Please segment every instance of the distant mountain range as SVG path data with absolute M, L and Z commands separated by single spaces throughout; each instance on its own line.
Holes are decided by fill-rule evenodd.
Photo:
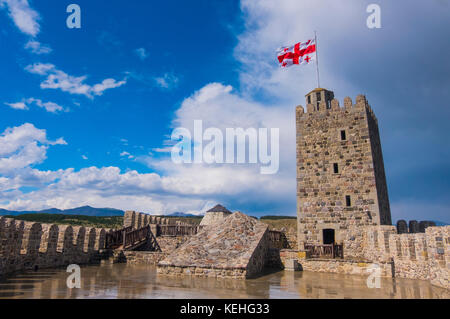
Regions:
M 97 217 L 116 216 L 124 216 L 124 211 L 116 209 L 110 208 L 95 208 L 88 206 L 81 207 L 70 209 L 62 210 L 54 208 L 38 211 L 13 211 L 2 209 L 0 209 L 0 216 L 9 215 L 15 216 L 25 214 L 55 214 L 74 215 L 97 216 Z
M 26 214 L 54 214 L 75 215 L 94 216 L 99 217 L 120 216 L 124 216 L 124 211 L 118 209 L 110 208 L 96 208 L 89 206 L 84 206 L 76 208 L 63 210 L 55 208 L 37 211 L 13 211 L 4 209 L 0 209 L 0 216 L 9 215 L 14 216 Z M 178 212 L 174 212 L 165 216 L 174 217 L 200 217 L 203 215 L 196 215 L 188 213 Z M 295 216 L 263 216 L 262 219 L 270 219 L 291 218 L 295 219 Z M 440 221 L 432 221 L 438 226 L 443 226 L 450 225 L 449 223 Z
M 37 211 L 13 211 L 4 209 L 0 209 L 0 216 L 9 215 L 14 216 L 26 214 L 54 214 L 75 215 L 94 216 L 98 217 L 115 216 L 124 216 L 124 211 L 116 209 L 110 208 L 96 208 L 89 206 L 84 206 L 76 208 L 63 210 L 55 208 L 53 208 Z M 165 216 L 178 217 L 198 217 L 192 214 L 180 212 L 174 212 Z
M 165 216 L 176 217 L 198 217 L 198 215 L 188 214 L 190 213 L 177 212 L 173 212 L 175 213 L 168 214 Z

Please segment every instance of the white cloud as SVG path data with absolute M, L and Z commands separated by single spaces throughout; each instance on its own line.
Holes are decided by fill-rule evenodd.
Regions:
M 28 110 L 28 106 L 23 102 L 18 102 L 16 103 L 4 103 L 4 104 L 9 106 L 14 109 L 21 110 Z
M 137 56 L 142 60 L 146 60 L 144 59 L 148 58 L 148 54 L 145 48 L 139 48 L 134 51 Z
M 31 124 L 27 123 L 17 127 L 6 129 L 0 136 L 0 174 L 16 174 L 18 169 L 22 169 L 43 162 L 46 158 L 46 152 L 49 145 L 63 145 L 67 143 L 61 138 L 55 141 L 51 141 L 47 139 L 45 130 L 38 129 Z
M 68 92 L 71 94 L 85 95 L 87 97 L 91 98 L 96 95 L 99 96 L 103 94 L 106 90 L 119 87 L 126 84 L 126 80 L 119 81 L 109 78 L 104 80 L 100 83 L 92 86 L 84 83 L 87 78 L 87 76 L 74 77 L 58 69 L 52 64 L 35 63 L 26 67 L 25 70 L 31 73 L 47 77 L 39 86 L 43 89 L 60 89 L 61 91 Z
M 39 13 L 32 9 L 29 4 L 27 0 L 0 0 L 0 8 L 7 6 L 10 17 L 20 31 L 26 34 L 34 37 L 38 34 L 40 30 L 40 26 L 38 22 L 40 19 Z
M 155 152 L 160 153 L 171 153 L 173 148 L 173 146 L 165 146 L 167 147 L 155 148 L 151 149 Z
M 45 109 L 48 112 L 52 113 L 56 113 L 62 111 L 64 111 L 64 108 L 61 106 L 53 102 L 43 102 L 42 100 L 33 98 L 26 99 L 28 104 L 34 103 L 38 106 Z
M 135 157 L 128 152 L 124 151 L 120 153 L 120 156 L 123 157 L 127 157 L 128 159 L 132 159 Z
M 25 69 L 27 71 L 34 74 L 42 75 L 46 75 L 51 71 L 55 70 L 55 66 L 53 64 L 47 63 L 36 63 L 32 65 L 28 65 Z
M 38 107 L 43 108 L 48 112 L 53 113 L 57 113 L 63 111 L 64 111 L 64 107 L 61 106 L 53 102 L 43 102 L 42 100 L 33 98 L 29 98 L 20 102 L 14 103 L 4 103 L 14 109 L 25 110 L 29 110 L 29 106 L 33 104 L 37 105 Z
M 48 54 L 52 52 L 52 50 L 49 46 L 41 44 L 39 41 L 31 40 L 30 41 L 29 40 L 25 46 L 25 49 L 27 49 L 31 51 L 32 53 L 40 55 L 43 54 Z
M 239 200 L 247 204 L 253 201 L 282 201 L 295 203 L 295 178 L 292 178 L 292 171 L 295 171 L 295 127 L 289 123 L 293 119 L 294 113 L 293 108 L 285 105 L 268 106 L 246 99 L 233 91 L 232 87 L 217 83 L 210 83 L 183 101 L 180 108 L 176 112 L 172 127 L 183 127 L 193 132 L 193 121 L 199 119 L 203 120 L 203 129 L 211 127 L 218 128 L 224 132 L 226 128 L 280 128 L 280 171 L 274 175 L 260 175 L 259 165 L 232 165 L 228 164 L 218 165 L 195 164 L 178 165 L 173 163 L 170 158 L 156 159 L 149 156 L 141 156 L 136 159 L 146 164 L 150 167 L 164 173 L 163 184 L 165 190 L 182 194 L 187 196 L 198 195 L 208 198 L 227 198 L 231 201 L 234 196 L 239 196 Z M 154 151 L 170 152 L 170 147 L 165 147 Z
M 179 78 L 173 74 L 171 73 L 165 73 L 163 76 L 159 77 L 155 77 L 154 80 L 157 86 L 162 89 L 170 89 L 174 88 L 178 85 L 179 81 Z
M 362 79 L 386 79 L 386 71 L 391 69 L 387 63 L 394 63 L 397 71 L 402 70 L 398 66 L 412 59 L 404 59 L 402 50 L 380 50 L 380 42 L 385 47 L 398 48 L 397 43 L 418 40 L 403 36 L 411 33 L 413 18 L 429 12 L 430 3 L 417 6 L 408 19 L 393 19 L 401 25 L 376 31 L 365 28 L 365 3 L 356 1 L 346 5 L 336 1 L 304 2 L 300 6 L 298 0 L 274 1 L 251 1 L 243 0 L 241 4 L 246 29 L 238 37 L 238 44 L 234 53 L 241 66 L 239 72 L 240 86 L 235 90 L 229 85 L 217 83 L 208 84 L 184 100 L 174 116 L 172 126 L 192 129 L 193 121 L 199 119 L 203 120 L 204 127 L 215 127 L 222 129 L 229 127 L 280 127 L 280 170 L 277 175 L 264 176 L 260 174 L 257 165 L 174 165 L 169 158 L 139 157 L 135 160 L 145 163 L 160 174 L 144 174 L 134 171 L 122 173 L 118 167 L 99 168 L 95 167 L 85 168 L 77 172 L 72 169 L 48 174 L 47 180 L 59 175 L 57 180 L 37 191 L 27 194 L 3 192 L 0 199 L 8 199 L 10 208 L 36 208 L 52 207 L 67 208 L 87 204 L 97 206 L 111 206 L 123 209 L 132 209 L 160 213 L 178 211 L 199 211 L 210 202 L 233 203 L 237 208 L 252 207 L 250 213 L 266 213 L 295 214 L 295 187 L 296 183 L 295 162 L 295 105 L 304 104 L 304 94 L 316 86 L 315 65 L 280 69 L 276 62 L 275 49 L 282 45 L 289 45 L 312 37 L 314 29 L 318 29 L 322 81 L 324 86 L 334 90 L 338 98 L 342 100 L 341 94 L 354 96 L 367 90 L 358 81 Z M 157 78 L 129 73 L 129 76 L 150 85 L 167 89 L 177 84 L 178 79 L 170 80 L 170 73 Z M 30 67 L 30 72 L 48 76 L 54 74 L 56 69 L 53 65 L 38 64 Z M 11 185 L 21 185 L 22 181 L 2 178 L 0 182 L 2 189 Z M 386 13 L 399 12 L 398 5 L 391 1 L 384 4 Z M 407 213 L 411 208 L 393 202 L 393 217 L 396 210 Z M 85 78 L 70 78 L 71 82 L 80 79 L 71 89 L 84 85 Z M 380 109 L 396 105 L 376 105 L 376 113 L 381 114 Z M 428 35 L 433 24 L 421 26 Z M 159 153 L 167 152 L 167 147 L 153 149 Z M 433 213 L 426 204 L 419 209 Z M 398 90 L 385 86 L 396 94 L 405 89 Z M 35 176 L 37 172 L 25 174 L 19 176 Z M 439 210 L 445 215 L 445 205 Z M 379 68 L 380 63 L 386 63 L 384 68 Z M 86 86 L 84 95 L 92 86 Z M 363 63 L 355 59 L 365 58 Z M 411 49 L 407 54 L 415 54 Z
M 119 81 L 117 81 L 114 79 L 109 78 L 102 81 L 102 83 L 94 85 L 92 88 L 92 92 L 96 95 L 102 95 L 105 90 L 119 87 L 127 83 L 126 82 L 125 80 Z
M 81 156 L 83 160 L 88 160 L 88 157 L 85 155 L 83 155 Z

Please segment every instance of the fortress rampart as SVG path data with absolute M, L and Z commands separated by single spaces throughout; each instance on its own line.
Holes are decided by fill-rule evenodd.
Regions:
M 436 227 L 428 227 L 424 233 L 404 234 L 397 234 L 394 226 L 380 226 L 378 227 L 368 227 L 366 231 L 364 254 L 367 259 L 376 262 L 382 262 L 393 261 L 394 273 L 395 277 L 426 280 L 430 280 L 431 284 L 450 289 L 450 226 Z
M 349 274 L 369 275 L 368 268 L 374 263 L 381 268 L 381 276 L 424 280 L 428 280 L 432 285 L 450 289 L 450 226 L 430 227 L 426 228 L 425 233 L 406 233 L 398 234 L 395 226 L 381 225 L 377 226 L 351 227 L 344 232 L 344 259 L 331 259 L 311 258 L 308 251 L 300 250 L 281 250 L 280 255 L 283 264 L 290 259 L 296 259 L 305 271 L 327 272 Z
M 44 224 L 33 222 L 28 222 L 2 217 L 0 217 L 0 276 L 20 271 L 65 266 L 74 263 L 79 264 L 96 263 L 100 261 L 105 245 L 105 236 L 109 229 L 88 227 L 48 224 Z
M 136 229 L 150 225 L 157 225 L 155 224 L 164 225 L 188 226 L 192 226 L 191 224 L 182 222 L 171 218 L 166 218 L 133 211 L 126 211 L 124 217 L 123 227 L 127 227 L 131 226 Z
M 108 259 L 113 252 L 105 249 L 106 233 L 114 231 L 110 229 L 64 225 L 46 224 L 22 221 L 4 217 L 0 217 L 0 277 L 21 271 L 66 266 L 70 264 L 91 264 L 100 263 L 100 259 Z M 155 235 L 157 226 L 166 225 L 186 227 L 193 225 L 170 219 L 127 210 L 124 217 L 124 227 L 131 226 L 136 229 L 149 225 Z M 158 241 L 164 254 L 171 252 L 179 246 L 186 240 L 187 236 L 179 236 L 175 237 L 160 237 Z M 131 261 L 134 252 L 128 252 Z M 149 251 L 148 256 L 153 256 Z

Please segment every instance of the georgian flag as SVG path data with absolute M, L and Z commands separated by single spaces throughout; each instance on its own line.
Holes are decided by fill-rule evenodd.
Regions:
M 312 39 L 305 42 L 299 42 L 293 46 L 287 47 L 282 47 L 277 50 L 278 61 L 279 61 L 281 67 L 287 67 L 296 64 L 300 65 L 303 64 L 308 64 L 312 61 L 316 61 L 316 46 L 315 39 Z

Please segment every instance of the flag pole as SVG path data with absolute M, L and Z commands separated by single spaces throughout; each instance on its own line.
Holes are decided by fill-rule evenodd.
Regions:
M 317 35 L 316 31 L 314 31 L 315 37 L 316 53 L 316 68 L 317 76 L 318 88 L 320 88 L 320 82 L 319 65 L 318 48 Z

